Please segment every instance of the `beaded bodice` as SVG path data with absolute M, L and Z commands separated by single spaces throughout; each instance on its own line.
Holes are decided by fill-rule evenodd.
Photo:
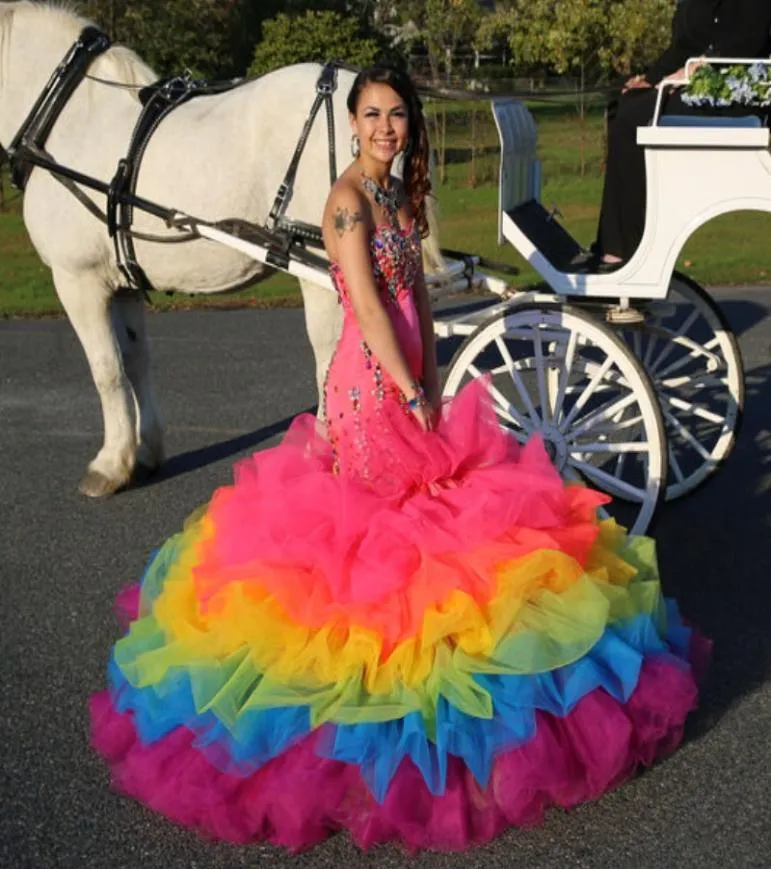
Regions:
M 413 220 L 405 227 L 401 227 L 397 222 L 380 224 L 373 230 L 370 241 L 370 248 L 374 277 L 382 300 L 387 304 L 396 302 L 406 294 L 411 296 L 413 288 L 420 275 L 421 264 L 421 242 Z M 331 263 L 330 273 L 340 296 L 341 301 L 347 309 L 351 304 L 342 271 L 337 263 Z
M 377 468 L 383 473 L 390 460 L 383 452 L 383 425 L 395 413 L 399 419 L 409 419 L 410 415 L 402 392 L 366 342 L 354 313 L 348 287 L 339 264 L 332 262 L 330 272 L 345 313 L 342 331 L 325 380 L 322 416 L 327 420 L 327 434 L 333 450 L 335 470 L 362 482 L 373 483 Z M 422 268 L 421 240 L 415 221 L 403 227 L 399 222 L 398 188 L 385 190 L 364 177 L 362 184 L 386 213 L 387 219 L 373 227 L 369 237 L 370 262 L 377 291 L 387 313 L 404 358 L 415 380 L 419 380 L 422 372 L 422 343 L 420 323 L 413 289 L 421 278 Z

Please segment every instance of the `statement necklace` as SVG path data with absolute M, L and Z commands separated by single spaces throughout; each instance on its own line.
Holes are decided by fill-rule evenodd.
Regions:
M 390 217 L 395 218 L 403 202 L 401 189 L 401 185 L 393 185 L 387 189 L 379 184 L 362 170 L 362 185 L 367 192 L 371 194 L 376 204 L 383 208 Z

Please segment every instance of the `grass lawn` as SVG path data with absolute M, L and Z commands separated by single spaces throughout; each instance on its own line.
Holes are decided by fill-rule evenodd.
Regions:
M 443 182 L 438 186 L 442 246 L 474 252 L 519 266 L 523 273 L 514 282 L 524 286 L 540 280 L 511 246 L 497 247 L 497 177 L 498 141 L 488 104 L 479 102 L 473 119 L 467 105 L 444 104 L 444 119 L 438 106 L 427 106 L 433 142 L 443 145 L 445 161 Z M 534 103 L 531 107 L 537 122 L 544 181 L 542 200 L 546 206 L 558 205 L 567 228 L 582 242 L 589 243 L 594 237 L 602 185 L 602 108 L 593 106 L 582 125 L 572 106 Z M 690 239 L 677 264 L 703 284 L 769 283 L 771 259 L 767 253 L 771 216 L 754 213 L 731 213 L 704 226 Z M 30 245 L 20 216 L 20 202 L 4 179 L 9 205 L 0 212 L 0 316 L 41 315 L 61 313 L 47 269 L 42 265 Z M 153 304 L 160 308 L 208 305 L 228 306 L 300 304 L 299 291 L 295 280 L 281 273 L 253 288 L 233 294 L 205 297 L 153 294 Z M 471 148 L 473 130 L 474 154 Z

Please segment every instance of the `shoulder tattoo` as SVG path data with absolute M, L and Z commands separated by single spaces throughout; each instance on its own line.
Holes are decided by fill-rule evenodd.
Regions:
M 357 223 L 363 223 L 363 217 L 360 211 L 357 210 L 351 213 L 348 208 L 340 208 L 338 207 L 334 215 L 334 229 L 340 237 L 347 231 L 352 231 Z

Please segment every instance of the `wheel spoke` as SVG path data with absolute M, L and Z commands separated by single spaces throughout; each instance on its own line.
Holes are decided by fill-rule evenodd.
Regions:
M 583 454 L 592 454 L 647 453 L 651 447 L 647 441 L 616 442 L 606 441 L 608 442 L 582 443 L 573 445 L 576 450 Z
M 559 374 L 559 385 L 556 398 L 555 398 L 552 418 L 553 424 L 558 425 L 562 411 L 564 400 L 568 390 L 569 379 L 573 366 L 577 342 L 577 335 L 575 331 L 571 331 L 569 335 L 568 341 Z
M 588 431 L 596 424 L 604 422 L 636 402 L 637 400 L 634 394 L 629 394 L 624 397 L 608 403 L 594 410 L 585 416 L 578 419 L 576 423 L 566 434 L 567 440 L 572 440 Z
M 662 380 L 657 380 L 657 386 L 661 389 L 670 389 L 674 390 L 687 386 L 694 390 L 712 389 L 715 390 L 721 388 L 721 393 L 728 393 L 730 389 L 727 377 L 717 377 L 711 374 L 705 374 L 697 376 L 685 375 L 678 378 L 670 378 Z
M 707 369 L 711 373 L 721 367 L 721 361 L 718 355 L 705 350 L 703 346 L 681 338 L 678 342 L 678 346 L 684 349 L 689 349 L 690 351 L 673 362 L 665 368 L 655 372 L 656 378 L 659 379 L 669 376 L 675 372 L 680 370 L 687 365 L 696 361 L 707 360 Z
M 565 418 L 559 429 L 563 432 L 572 423 L 576 416 L 587 403 L 605 376 L 610 370 L 613 364 L 613 360 L 609 355 L 598 370 L 594 374 L 586 388 L 578 398 L 573 406 Z
M 710 454 L 673 413 L 665 407 L 663 407 L 664 416 L 667 423 L 671 425 L 679 436 L 689 443 L 704 460 L 708 464 L 712 464 L 712 458 Z
M 701 314 L 696 308 L 686 319 L 679 329 L 671 335 L 669 341 L 664 347 L 659 355 L 650 367 L 650 371 L 655 374 L 658 373 L 659 366 L 667 359 L 676 345 L 677 339 L 685 335 Z
M 611 474 L 576 457 L 570 457 L 567 462 L 605 491 L 619 492 L 624 496 L 635 502 L 642 502 L 646 494 L 646 490 L 631 484 L 624 480 L 619 479 Z
M 538 326 L 534 325 L 531 330 L 535 355 L 536 375 L 541 411 L 541 416 L 544 422 L 549 422 L 550 416 L 550 409 L 547 390 L 543 351 L 540 332 Z
M 700 406 L 674 396 L 661 393 L 660 397 L 665 400 L 669 405 L 698 418 L 705 421 L 722 426 L 725 420 L 723 416 L 707 410 Z
M 508 349 L 499 335 L 495 339 L 495 343 L 507 367 L 509 375 L 517 390 L 529 416 L 532 421 L 532 425 L 536 428 L 540 427 L 541 421 L 530 396 L 523 382 L 516 365 Z
M 532 426 L 507 399 L 505 395 L 498 390 L 492 383 L 488 383 L 487 388 L 496 405 L 496 413 L 501 416 L 507 419 L 513 424 L 518 426 L 530 435 L 533 430 Z M 472 363 L 467 370 L 476 378 L 481 377 L 482 373 Z
M 677 457 L 673 444 L 670 442 L 668 449 L 669 466 L 671 471 L 674 475 L 679 484 L 684 481 L 685 477 Z
M 657 337 L 651 330 L 647 333 L 648 342 L 643 360 L 643 364 L 647 370 L 651 370 L 651 360 L 659 339 Z

